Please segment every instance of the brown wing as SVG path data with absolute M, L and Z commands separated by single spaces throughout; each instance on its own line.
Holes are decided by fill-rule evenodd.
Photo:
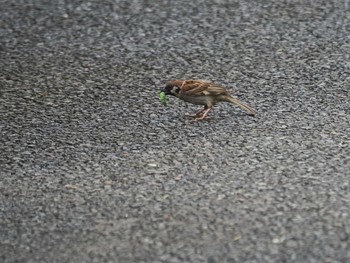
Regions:
M 181 88 L 181 93 L 185 95 L 201 96 L 206 95 L 206 96 L 211 95 L 228 95 L 227 90 L 217 85 L 207 81 L 199 80 L 186 80 L 182 83 Z

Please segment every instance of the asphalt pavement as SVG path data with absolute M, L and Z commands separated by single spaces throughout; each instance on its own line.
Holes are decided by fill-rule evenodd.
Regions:
M 25 1 L 0 0 L 0 262 L 16 262 L 164 262 L 168 263 L 187 262 L 230 263 L 278 262 L 339 263 L 350 262 L 350 39 L 350 2 L 345 0 L 331 1 L 278 0 L 150 1 L 97 1 L 47 1 L 43 0 Z M 210 114 L 210 120 L 195 123 L 184 114 L 198 108 L 171 97 L 166 108 L 159 102 L 158 93 L 169 79 L 207 79 L 228 88 L 233 95 L 255 108 L 259 114 L 254 118 L 230 104 L 218 104 Z

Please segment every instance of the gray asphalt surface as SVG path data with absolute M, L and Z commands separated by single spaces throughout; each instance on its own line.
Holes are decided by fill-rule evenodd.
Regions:
M 1 0 L 0 5 L 0 169 L 0 262 L 7 262 L 311 262 L 319 263 L 350 262 L 350 147 L 350 103 L 350 1 L 278 1 L 96 1 L 19 1 Z M 171 97 L 168 107 L 161 106 L 157 92 L 172 78 L 194 78 L 210 80 L 227 87 L 236 96 L 258 110 L 256 119 L 229 104 L 216 105 L 209 121 L 193 123 L 184 114 L 197 108 Z

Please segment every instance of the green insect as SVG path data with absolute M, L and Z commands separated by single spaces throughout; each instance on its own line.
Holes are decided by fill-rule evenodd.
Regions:
M 159 99 L 161 103 L 165 106 L 167 106 L 167 98 L 165 93 L 164 92 L 160 92 L 159 95 Z

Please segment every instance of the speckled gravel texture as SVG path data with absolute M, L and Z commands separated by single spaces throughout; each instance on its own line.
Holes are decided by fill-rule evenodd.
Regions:
M 219 262 L 295 262 L 321 263 L 350 262 L 350 102 L 350 4 L 348 0 L 330 1 L 279 0 L 187 1 L 47 1 L 41 0 L 25 1 L 1 0 L 0 5 L 0 202 L 0 262 L 167 262 Z M 217 104 L 208 121 L 193 122 L 183 114 L 197 108 L 171 97 L 167 108 L 160 104 L 157 92 L 172 78 L 194 78 L 210 80 L 227 87 L 234 95 L 257 109 L 257 118 L 250 117 L 238 108 L 228 104 Z

